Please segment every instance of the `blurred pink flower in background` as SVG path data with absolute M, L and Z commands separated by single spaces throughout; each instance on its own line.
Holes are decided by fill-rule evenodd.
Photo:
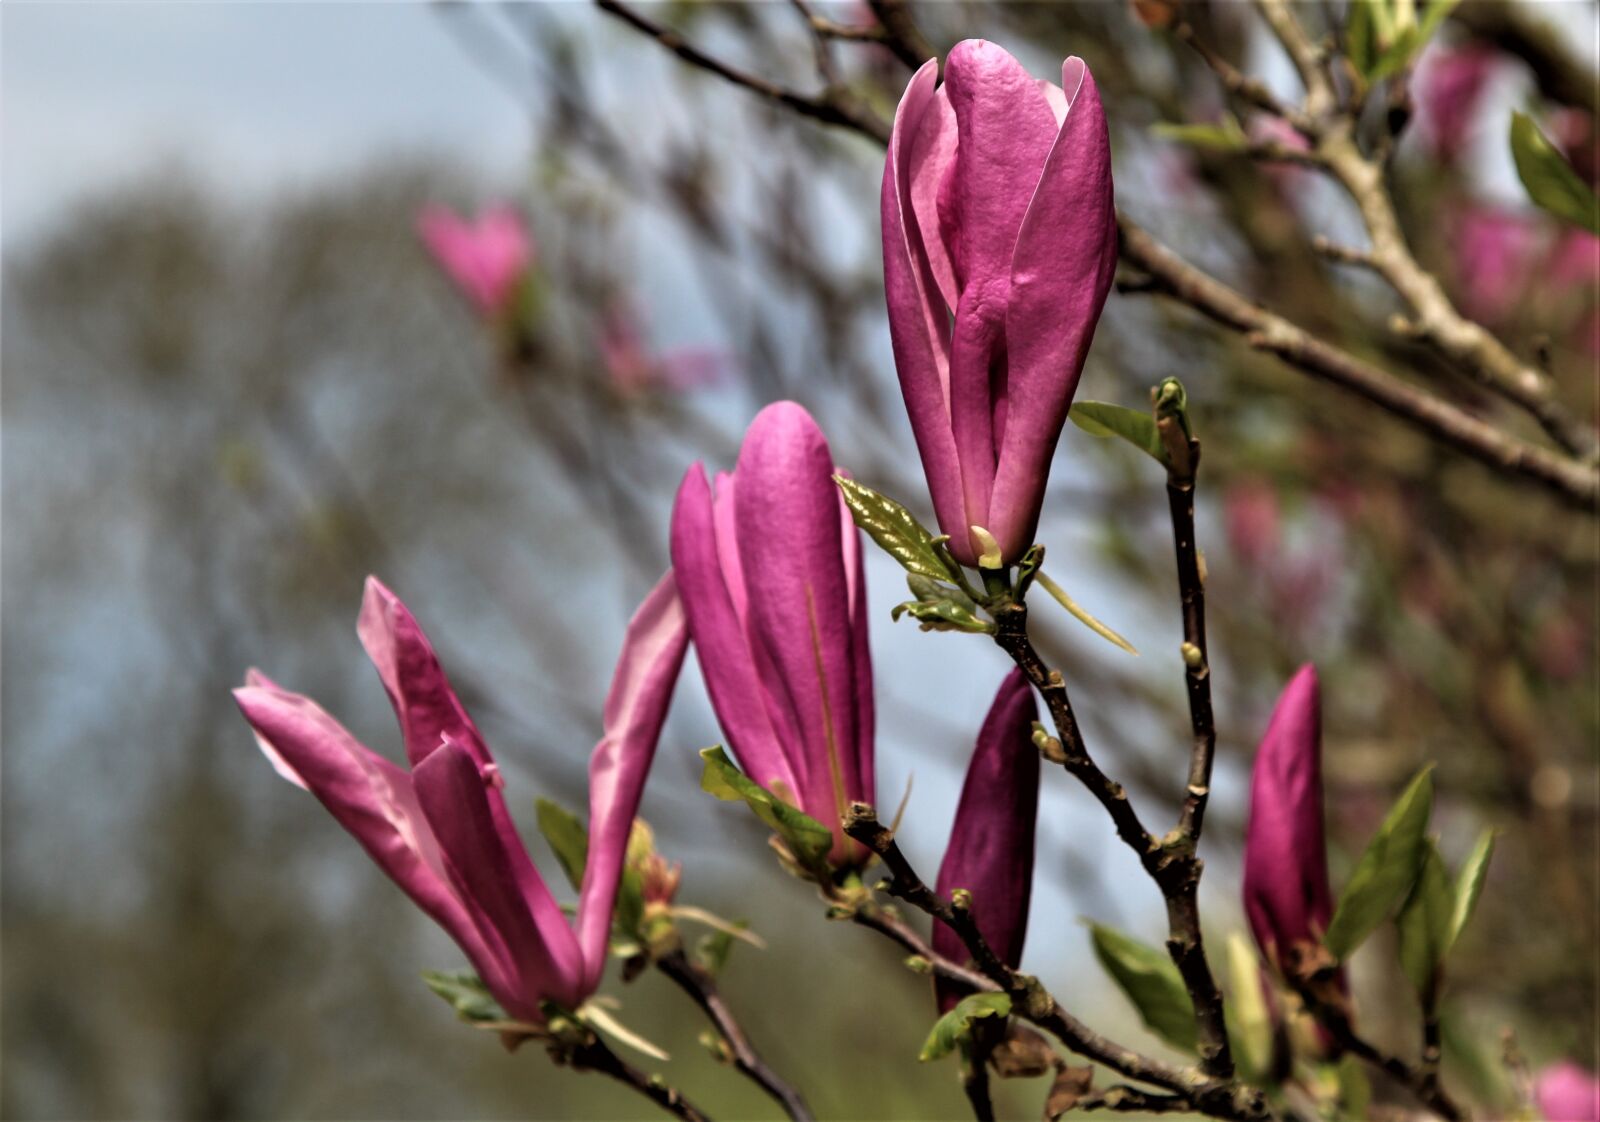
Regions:
M 1448 163 L 1457 159 L 1472 138 L 1475 118 L 1481 105 L 1485 88 L 1500 64 L 1499 52 L 1487 47 L 1474 45 L 1460 48 L 1436 47 L 1425 52 L 1419 61 L 1412 86 L 1416 107 L 1416 128 L 1419 136 L 1437 158 Z
M 658 388 L 680 392 L 716 383 L 726 375 L 730 364 L 726 353 L 705 347 L 686 347 L 657 352 L 651 349 L 645 339 L 642 319 L 630 301 L 614 297 L 603 309 L 597 345 L 612 387 L 625 395 Z
M 1595 118 L 1589 113 L 1576 107 L 1563 107 L 1551 113 L 1548 120 L 1548 132 L 1585 182 L 1594 188 L 1600 179 L 1600 134 L 1597 130 Z
M 1246 127 L 1247 138 L 1253 145 L 1275 144 L 1295 152 L 1308 152 L 1311 144 L 1304 136 L 1283 118 L 1268 114 L 1257 114 L 1250 119 Z M 1259 166 L 1281 192 L 1292 194 L 1314 176 L 1309 168 L 1284 161 L 1264 160 Z
M 1275 489 L 1263 480 L 1247 478 L 1228 486 L 1223 499 L 1224 530 L 1233 553 L 1250 571 L 1247 579 L 1264 589 L 1271 614 L 1285 628 L 1302 631 L 1317 620 L 1334 586 L 1338 551 L 1324 539 L 1316 550 L 1291 551 L 1285 539 L 1280 499 Z M 1323 511 L 1330 519 L 1342 516 L 1337 502 L 1329 497 Z
M 523 216 L 512 206 L 504 204 L 489 207 L 471 221 L 436 203 L 424 207 L 417 218 L 417 232 L 428 250 L 473 308 L 486 318 L 497 318 L 509 309 L 535 255 L 535 247 Z
M 1506 319 L 1520 301 L 1540 240 L 1540 226 L 1527 214 L 1476 202 L 1462 207 L 1451 222 L 1455 252 L 1455 284 L 1464 311 L 1472 318 L 1491 325 Z
M 1595 1074 L 1570 1061 L 1563 1061 L 1544 1069 L 1534 1082 L 1534 1103 L 1547 1122 L 1600 1122 L 1600 1081 Z

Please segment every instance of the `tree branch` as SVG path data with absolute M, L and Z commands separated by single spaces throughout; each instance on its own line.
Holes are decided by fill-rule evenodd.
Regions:
M 551 1054 L 557 1063 L 566 1064 L 578 1071 L 594 1071 L 608 1075 L 643 1095 L 669 1114 L 686 1122 L 711 1122 L 710 1118 L 695 1107 L 676 1090 L 658 1076 L 649 1076 L 619 1057 L 594 1033 L 590 1032 L 587 1042 L 572 1048 L 551 1048 Z
M 705 1013 L 728 1046 L 736 1069 L 757 1084 L 782 1106 L 787 1116 L 795 1122 L 811 1122 L 813 1116 L 800 1093 L 779 1077 L 763 1060 L 722 998 L 711 974 L 689 960 L 681 949 L 655 959 L 655 965 L 687 994 Z

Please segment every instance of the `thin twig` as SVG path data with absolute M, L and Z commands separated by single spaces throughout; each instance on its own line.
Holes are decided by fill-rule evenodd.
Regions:
M 597 1036 L 591 1033 L 588 1041 L 575 1047 L 552 1052 L 553 1058 L 580 1071 L 596 1071 L 610 1076 L 648 1098 L 667 1113 L 686 1122 L 711 1122 L 710 1118 L 694 1106 L 679 1092 L 660 1077 L 647 1075 L 618 1056 Z
M 810 95 L 791 90 L 734 67 L 703 51 L 677 32 L 652 20 L 621 0 L 595 0 L 597 7 L 651 38 L 686 62 L 780 104 L 805 117 L 848 128 L 886 145 L 890 134 L 890 125 L 858 100 L 847 88 L 833 85 L 820 94 Z
M 1297 369 L 1355 392 L 1428 435 L 1463 452 L 1515 480 L 1535 482 L 1574 506 L 1594 511 L 1600 504 L 1600 471 L 1510 435 L 1452 405 L 1315 336 L 1281 316 L 1272 313 L 1179 257 L 1129 218 L 1118 213 L 1122 259 L 1144 273 L 1135 286 L 1121 286 L 1121 291 L 1154 292 L 1169 296 L 1243 335 L 1252 346 L 1275 355 Z
M 1117 1085 L 1079 1100 L 1075 1105 L 1075 1109 L 1088 1112 L 1098 1110 L 1121 1113 L 1141 1113 L 1145 1114 L 1182 1113 L 1190 1110 L 1188 1102 L 1180 1097 L 1154 1094 L 1123 1085 Z
M 711 974 L 689 960 L 680 949 L 655 959 L 655 965 L 687 994 L 704 1011 L 728 1046 L 735 1068 L 757 1084 L 782 1106 L 787 1116 L 795 1122 L 811 1122 L 813 1116 L 799 1091 L 788 1084 L 766 1064 L 721 996 Z
M 886 46 L 911 70 L 918 69 L 927 59 L 936 57 L 937 53 L 915 23 L 904 0 L 868 0 L 868 5 L 884 29 Z
M 1192 1110 L 1218 1118 L 1258 1122 L 1272 1117 L 1261 1094 L 1255 1090 L 1227 1080 L 1218 1080 L 1198 1070 L 1174 1068 L 1109 1040 L 1068 1013 L 1037 979 L 1008 967 L 986 942 L 967 909 L 956 908 L 926 885 L 900 850 L 892 832 L 881 824 L 871 806 L 855 803 L 842 822 L 845 832 L 880 857 L 891 872 L 889 893 L 917 907 L 958 934 L 985 978 L 984 990 L 1002 990 L 1012 998 L 1012 1012 L 1055 1036 L 1070 1050 L 1132 1079 L 1183 1097 Z
M 1258 108 L 1283 119 L 1298 128 L 1307 124 L 1299 110 L 1282 101 L 1262 82 L 1242 72 L 1199 38 L 1192 25 L 1180 18 L 1172 28 L 1175 36 L 1194 50 L 1217 76 L 1225 89 Z

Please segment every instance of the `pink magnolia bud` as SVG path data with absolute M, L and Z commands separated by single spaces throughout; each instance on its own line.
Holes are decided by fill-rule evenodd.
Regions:
M 690 467 L 678 492 L 672 518 L 671 553 L 693 641 L 711 701 L 732 752 L 748 776 L 834 830 L 834 863 L 856 863 L 870 854 L 842 834 L 841 818 L 852 801 L 873 802 L 874 705 L 860 537 L 833 479 L 836 469 L 825 437 L 809 414 L 794 402 L 780 402 L 763 409 L 746 432 L 735 472 L 717 475 L 715 493 L 701 463 Z
M 1327 873 L 1320 760 L 1320 693 L 1315 668 L 1308 664 L 1299 670 L 1284 689 L 1257 752 L 1252 773 L 1249 816 L 1245 837 L 1243 890 L 1245 910 L 1253 935 L 1266 958 L 1283 973 L 1292 973 L 1315 956 L 1331 916 L 1333 902 Z
M 1471 138 L 1473 125 L 1486 86 L 1500 65 L 1499 52 L 1487 47 L 1470 46 L 1453 49 L 1438 47 L 1426 51 L 1419 61 L 1413 83 L 1417 116 L 1416 125 L 1419 135 L 1440 160 L 1449 163 L 1457 159 Z
M 533 260 L 534 246 L 522 215 L 506 204 L 487 209 L 474 220 L 468 220 L 443 207 L 433 204 L 422 209 L 417 221 L 419 235 L 440 266 L 472 306 L 486 318 L 494 319 L 508 310 Z
M 1533 1095 L 1536 1106 L 1546 1122 L 1600 1122 L 1600 1079 L 1593 1073 L 1570 1061 L 1564 1061 L 1544 1069 L 1535 1080 Z
M 912 77 L 897 110 L 884 173 L 881 204 L 886 298 L 896 367 L 939 522 L 957 559 L 973 566 L 984 549 L 971 532 L 978 525 L 994 537 L 1004 562 L 1015 562 L 1033 541 L 1050 465 L 1113 276 L 1117 247 L 1108 130 L 1093 77 L 1080 58 L 1068 58 L 1062 67 L 1062 86 L 1034 79 L 1003 48 L 982 40 L 966 40 L 951 50 L 940 86 L 936 60 L 930 60 Z
M 1038 708 L 1022 671 L 1013 669 L 1004 680 L 984 722 L 965 779 L 951 835 L 935 887 L 946 900 L 954 889 L 967 889 L 972 895 L 974 915 L 983 937 L 1010 967 L 1020 964 L 1030 904 L 1041 755 L 1031 739 Z M 942 923 L 934 926 L 933 945 L 937 954 L 961 963 L 970 957 L 960 937 Z M 940 980 L 935 987 L 941 1013 L 956 1004 L 962 991 Z

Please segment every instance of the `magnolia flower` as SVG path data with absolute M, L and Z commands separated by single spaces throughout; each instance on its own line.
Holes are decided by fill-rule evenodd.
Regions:
M 734 755 L 748 776 L 835 831 L 831 860 L 840 864 L 865 858 L 867 852 L 842 834 L 841 819 L 851 801 L 873 802 L 873 703 L 863 563 L 858 532 L 832 478 L 836 470 L 825 437 L 808 413 L 793 402 L 778 402 L 760 412 L 745 435 L 735 472 L 718 474 L 714 493 L 701 463 L 690 467 L 677 494 L 671 528 L 671 552 L 690 632 L 711 701 Z
M 497 318 L 509 309 L 532 262 L 535 250 L 522 215 L 510 205 L 495 206 L 481 213 L 474 222 L 438 205 L 429 205 L 420 212 L 417 221 L 418 233 L 430 253 L 468 301 L 484 318 Z
M 604 967 L 612 913 L 634 817 L 688 640 L 670 573 L 649 595 L 631 620 L 604 710 L 604 734 L 590 758 L 590 835 L 574 930 L 528 857 L 504 801 L 502 777 L 487 747 L 450 684 L 418 623 L 398 598 L 373 577 L 368 580 L 357 632 L 391 699 L 403 736 L 409 771 L 367 748 L 312 700 L 284 689 L 253 669 L 235 696 L 264 753 L 283 777 L 314 794 L 385 872 L 460 945 L 495 999 L 516 1020 L 538 1024 L 544 1000 L 573 1009 L 597 988 Z
M 1117 247 L 1107 126 L 1093 78 L 1080 58 L 1065 60 L 1061 87 L 1031 78 L 1002 47 L 970 39 L 951 50 L 942 86 L 932 59 L 914 75 L 898 106 L 885 167 L 881 202 L 886 294 L 895 363 L 940 525 L 955 556 L 965 564 L 1015 562 L 1032 543 L 1052 456 L 1113 276 Z
M 972 893 L 974 918 L 983 937 L 1008 966 L 1019 966 L 1025 937 L 1030 903 L 1041 757 L 1031 741 L 1038 708 L 1023 672 L 1014 669 L 1004 680 L 982 726 L 965 779 L 947 849 L 936 881 L 938 894 L 944 898 L 961 887 Z M 962 939 L 944 924 L 935 924 L 932 947 L 941 956 L 961 963 L 969 957 Z M 936 995 L 942 1013 L 955 1005 L 962 995 L 961 989 L 936 980 Z
M 1465 206 L 1456 217 L 1453 234 L 1456 258 L 1455 279 L 1463 309 L 1473 318 L 1492 325 L 1505 320 L 1520 303 L 1541 243 L 1539 224 L 1526 214 L 1483 204 Z
M 1293 974 L 1313 959 L 1332 914 L 1332 897 L 1327 874 L 1320 766 L 1320 696 L 1316 671 L 1309 663 L 1299 670 L 1284 689 L 1257 752 L 1252 773 L 1249 816 L 1245 836 L 1243 890 L 1245 909 L 1251 930 L 1265 957 L 1284 974 Z
M 703 348 L 681 348 L 660 352 L 653 351 L 646 343 L 640 318 L 627 300 L 613 299 L 604 307 L 597 343 L 600 356 L 613 387 L 624 395 L 657 388 L 680 392 L 718 382 L 725 372 L 726 359 L 720 352 Z
M 1451 163 L 1461 154 L 1471 136 L 1472 127 L 1486 87 L 1499 65 L 1499 52 L 1481 45 L 1453 49 L 1437 48 L 1425 52 L 1418 64 L 1413 84 L 1417 114 L 1417 131 L 1440 160 Z
M 1600 1079 L 1593 1073 L 1570 1061 L 1564 1061 L 1544 1069 L 1535 1080 L 1533 1095 L 1536 1106 L 1546 1122 L 1600 1122 Z

